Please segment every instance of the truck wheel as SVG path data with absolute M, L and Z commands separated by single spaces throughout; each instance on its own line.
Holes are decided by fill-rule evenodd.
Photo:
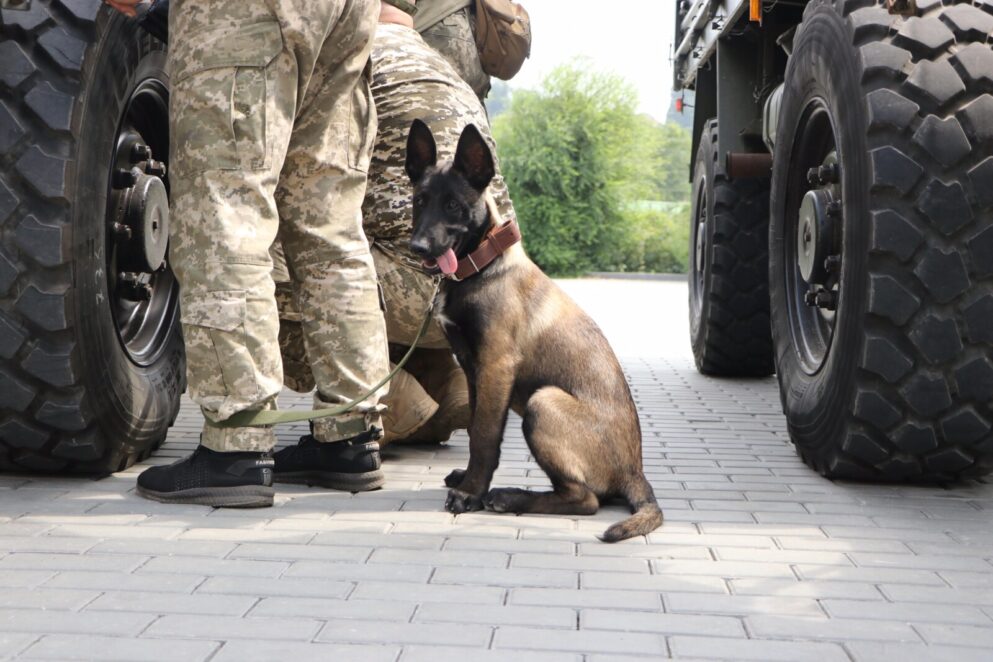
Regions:
M 993 26 L 993 15 L 967 3 L 917 2 L 917 17 L 890 16 L 882 2 L 814 0 L 807 6 L 787 68 L 774 157 L 770 241 L 770 275 L 774 337 L 781 397 L 792 440 L 804 462 L 828 477 L 881 480 L 942 481 L 984 475 L 993 469 L 993 96 L 993 52 L 985 41 Z
M 717 120 L 710 120 L 705 124 L 694 166 L 690 240 L 689 301 L 691 339 L 696 366 L 701 373 L 720 376 L 765 376 L 773 373 L 773 356 L 769 312 L 768 275 L 768 179 L 729 180 L 719 168 L 717 146 Z
M 178 287 L 165 262 L 168 234 L 168 211 L 163 162 L 168 161 L 168 82 L 164 73 L 165 47 L 97 0 L 33 0 L 31 11 L 3 11 L 0 26 L 0 417 L 0 467 L 7 470 L 97 473 L 116 471 L 149 454 L 162 440 L 178 412 L 185 364 L 177 317 Z

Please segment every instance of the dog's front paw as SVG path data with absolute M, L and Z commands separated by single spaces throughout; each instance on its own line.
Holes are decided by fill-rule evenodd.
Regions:
M 456 469 L 448 474 L 444 480 L 445 486 L 451 488 L 456 488 L 462 483 L 463 479 L 466 474 L 466 470 L 462 469 Z
M 525 504 L 531 495 L 527 490 L 516 488 L 496 488 L 489 491 L 483 498 L 483 503 L 486 508 L 495 512 L 505 513 L 509 512 L 514 513 L 519 513 L 525 510 Z
M 445 509 L 454 514 L 458 514 L 473 511 L 483 510 L 483 505 L 481 497 L 469 494 L 456 489 L 450 489 L 445 504 Z

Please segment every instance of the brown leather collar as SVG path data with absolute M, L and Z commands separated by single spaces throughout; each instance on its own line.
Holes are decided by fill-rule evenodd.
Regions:
M 451 280 L 460 281 L 479 273 L 510 247 L 521 240 L 521 233 L 516 221 L 511 221 L 502 225 L 492 227 L 476 250 L 459 260 L 457 270 L 452 274 L 448 276 Z
M 475 251 L 459 260 L 456 272 L 446 277 L 457 282 L 479 273 L 513 245 L 521 241 L 522 235 L 515 219 L 505 223 L 501 223 L 502 218 L 491 195 L 487 192 L 486 200 L 490 215 L 494 223 Z

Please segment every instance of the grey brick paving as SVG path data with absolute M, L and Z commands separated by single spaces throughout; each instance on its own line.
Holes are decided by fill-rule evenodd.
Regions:
M 171 462 L 195 447 L 199 423 L 188 401 L 166 443 L 146 464 L 98 481 L 57 477 L 0 476 L 0 658 L 138 660 L 348 660 L 378 662 L 494 662 L 627 662 L 671 656 L 686 660 L 993 660 L 993 485 L 978 481 L 942 488 L 832 483 L 803 467 L 789 446 L 774 380 L 721 380 L 702 377 L 692 367 L 685 324 L 686 286 L 672 281 L 568 281 L 563 284 L 597 319 L 620 354 L 642 416 L 645 468 L 667 515 L 665 527 L 644 538 L 609 547 L 593 537 L 626 513 L 613 504 L 590 518 L 512 516 L 478 513 L 456 517 L 442 511 L 442 477 L 468 459 L 467 438 L 458 434 L 447 446 L 394 448 L 386 456 L 387 488 L 357 496 L 295 486 L 280 487 L 274 509 L 237 511 L 157 504 L 134 496 L 134 478 L 145 465 Z M 516 421 L 511 420 L 496 485 L 544 487 L 549 483 L 530 458 Z M 292 443 L 307 427 L 299 425 L 279 429 L 280 443 Z M 307 406 L 308 398 L 288 393 L 283 405 Z
M 160 639 L 142 638 L 130 639 L 106 636 L 48 635 L 41 638 L 23 653 L 22 657 L 29 659 L 56 660 L 110 660 L 124 662 L 173 662 L 177 660 L 192 661 L 206 660 L 221 647 L 221 642 L 199 641 L 180 639 Z
M 210 658 L 212 662 L 270 662 L 274 660 L 292 660 L 296 662 L 326 662 L 330 660 L 339 660 L 351 662 L 394 662 L 399 654 L 401 646 L 373 645 L 331 644 L 309 642 L 301 643 L 281 641 L 277 642 L 261 640 L 238 640 L 225 642 L 223 647 L 215 656 Z

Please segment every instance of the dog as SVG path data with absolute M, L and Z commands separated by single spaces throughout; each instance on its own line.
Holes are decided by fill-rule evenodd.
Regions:
M 435 139 L 427 125 L 415 119 L 408 134 L 405 170 L 413 186 L 413 228 L 409 245 L 427 268 L 444 275 L 434 310 L 468 379 L 471 412 L 469 461 L 466 470 L 454 470 L 444 481 L 450 490 L 444 507 L 454 514 L 486 508 L 497 512 L 593 515 L 604 498 L 622 497 L 634 515 L 609 527 L 600 538 L 609 543 L 649 533 L 660 526 L 664 517 L 642 467 L 641 432 L 636 407 L 616 356 L 596 324 L 526 256 L 515 224 L 495 225 L 499 215 L 486 190 L 496 171 L 492 152 L 477 128 L 470 124 L 462 132 L 452 161 L 438 164 Z M 549 477 L 554 490 L 542 492 L 511 488 L 489 488 L 497 464 L 509 409 L 522 416 L 524 437 L 535 460 Z

